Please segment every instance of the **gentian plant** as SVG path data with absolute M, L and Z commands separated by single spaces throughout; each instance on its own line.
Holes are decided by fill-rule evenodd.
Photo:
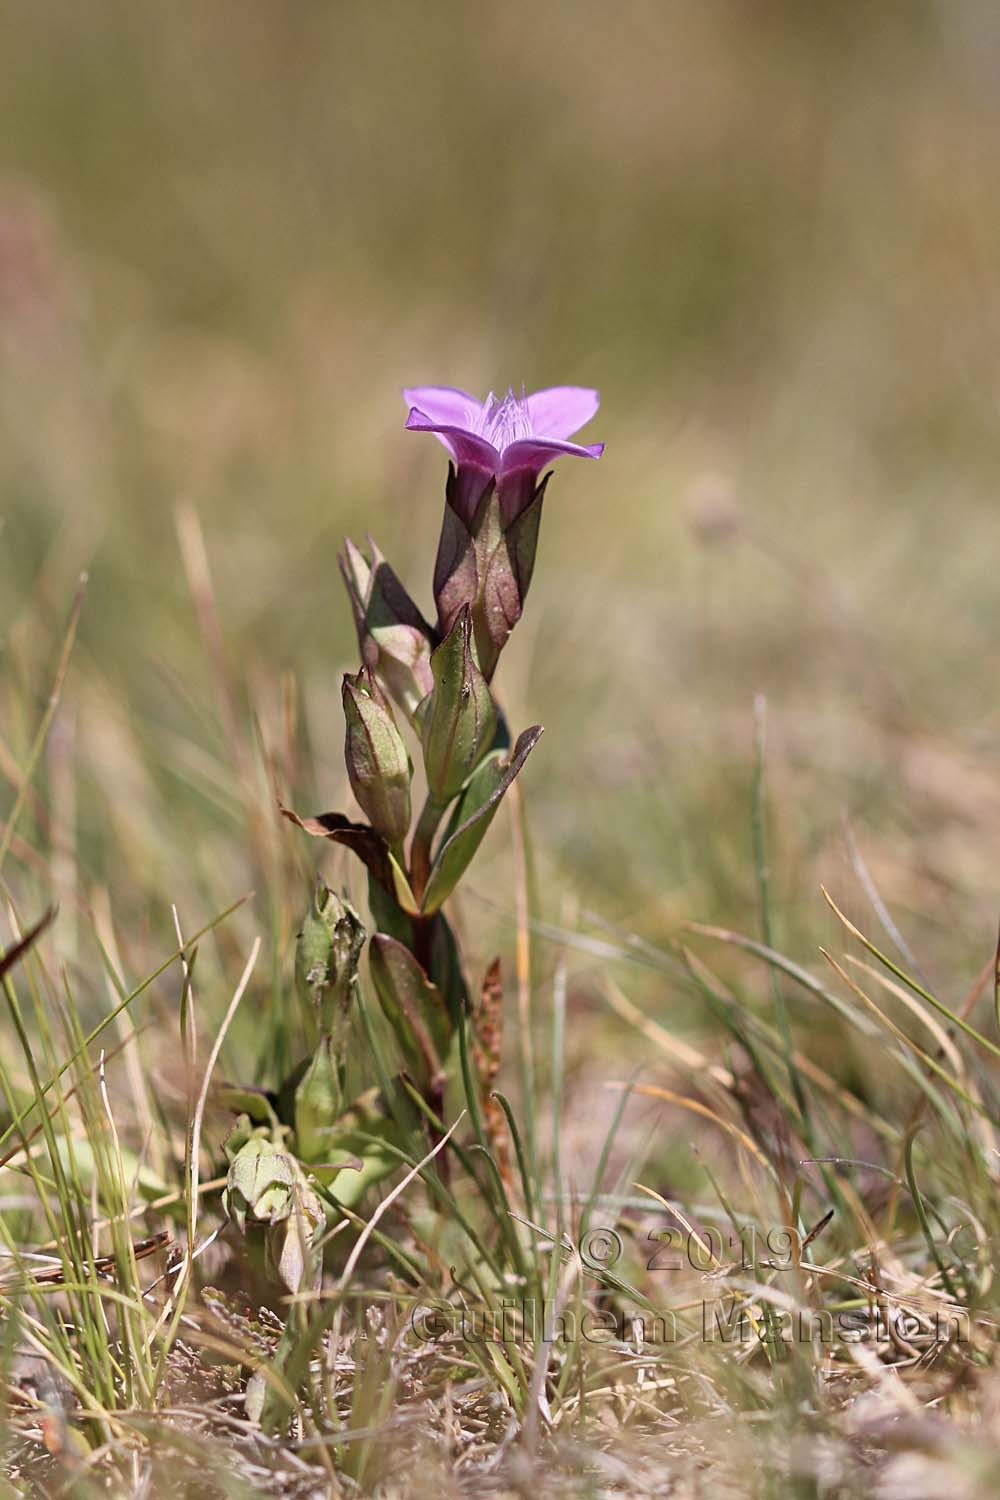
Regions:
M 378 929 L 369 948 L 373 977 L 383 1006 L 400 1032 L 410 1031 L 406 1052 L 419 1051 L 432 1072 L 439 1062 L 431 1038 L 440 1018 L 424 1009 L 438 1004 L 453 1023 L 469 998 L 450 927 L 441 909 L 465 872 L 507 791 L 542 733 L 540 725 L 527 729 L 513 742 L 491 686 L 501 652 L 523 610 L 533 571 L 549 463 L 564 455 L 598 458 L 604 445 L 581 446 L 568 440 L 599 408 L 598 392 L 570 386 L 480 402 L 465 392 L 439 386 L 406 389 L 408 430 L 432 432 L 450 453 L 444 512 L 433 581 L 437 620 L 429 623 L 374 543 L 366 555 L 348 539 L 340 565 L 353 611 L 361 655 L 360 670 L 344 677 L 345 757 L 350 783 L 367 822 L 337 812 L 306 819 L 284 810 L 304 831 L 350 848 L 368 869 L 371 912 Z M 413 765 L 403 734 L 408 728 L 422 758 L 426 798 L 410 837 Z
M 304 818 L 284 807 L 282 813 L 305 832 L 349 849 L 366 867 L 373 933 L 367 946 L 371 982 L 399 1050 L 399 1070 L 352 1098 L 347 1087 L 347 1033 L 358 990 L 358 970 L 366 934 L 347 900 L 319 886 L 298 939 L 296 974 L 313 1051 L 274 1096 L 232 1089 L 230 1103 L 243 1112 L 230 1141 L 229 1210 L 240 1226 L 262 1230 L 269 1267 L 293 1293 L 317 1285 L 322 1261 L 316 1250 L 327 1218 L 357 1202 L 368 1186 L 400 1165 L 416 1129 L 441 1140 L 453 1085 L 474 1119 L 496 1071 L 496 969 L 476 994 L 480 1025 L 470 1033 L 473 995 L 444 906 L 465 873 L 506 794 L 543 732 L 536 724 L 513 739 L 491 686 L 503 648 L 521 615 L 533 572 L 549 464 L 563 455 L 597 459 L 604 446 L 569 441 L 599 408 L 597 391 L 566 387 L 484 401 L 444 386 L 407 389 L 408 430 L 435 434 L 450 456 L 433 583 L 437 619 L 428 621 L 373 542 L 366 553 L 347 540 L 340 562 L 361 649 L 359 668 L 342 679 L 346 769 L 362 820 L 339 811 Z M 414 753 L 422 763 L 423 806 L 414 819 Z M 447 1182 L 447 1156 L 438 1164 Z

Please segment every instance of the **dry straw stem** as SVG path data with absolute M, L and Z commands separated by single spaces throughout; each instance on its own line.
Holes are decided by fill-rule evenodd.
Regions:
M 646 1015 L 626 996 L 610 976 L 603 976 L 600 989 L 610 1008 L 621 1018 L 634 1027 L 673 1062 L 682 1068 L 694 1073 L 705 1073 L 723 1088 L 730 1089 L 734 1082 L 733 1074 L 723 1066 L 709 1061 L 707 1057 L 689 1044 L 673 1036 L 663 1026 Z
M 198 1210 L 201 1200 L 199 1187 L 201 1137 L 204 1114 L 211 1081 L 224 1041 L 251 979 L 261 947 L 261 939 L 257 937 L 214 1040 L 190 1122 L 186 1162 L 188 1231 L 184 1257 L 179 1268 L 171 1293 L 162 1313 L 159 1327 L 169 1318 L 169 1325 L 164 1336 L 157 1374 L 161 1373 L 178 1328 L 191 1278 L 194 1262 L 199 1252 L 197 1241 Z
M 954 1078 L 896 1024 L 861 988 L 838 962 L 826 950 L 821 948 L 822 955 L 851 991 L 875 1017 L 883 1028 L 912 1053 L 932 1072 L 942 1079 L 960 1098 L 974 1109 L 982 1108 L 958 1080 Z
M 30 794 L 34 775 L 42 755 L 61 695 L 74 645 L 88 579 L 84 572 L 80 578 L 71 608 L 69 620 L 49 697 L 30 750 L 26 767 L 19 777 L 18 791 L 0 842 L 0 869 L 9 851 L 19 817 Z
M 708 1120 L 733 1137 L 758 1163 L 770 1177 L 773 1173 L 772 1166 L 752 1138 L 738 1126 L 726 1119 L 703 1103 L 658 1086 L 637 1084 L 631 1090 L 634 1094 L 672 1104 Z M 607 1085 L 614 1089 L 621 1089 L 626 1086 L 618 1082 Z
M 399 1183 L 386 1195 L 364 1226 L 348 1257 L 340 1277 L 332 1290 L 318 1294 L 322 1300 L 334 1300 L 337 1304 L 333 1325 L 328 1336 L 326 1361 L 328 1373 L 333 1372 L 339 1347 L 344 1293 L 347 1289 L 366 1245 L 374 1233 L 379 1222 L 392 1205 L 446 1146 L 464 1119 L 467 1111 L 463 1110 L 451 1126 L 420 1161 L 406 1173 Z M 315 1293 L 304 1293 L 286 1299 L 291 1303 L 297 1301 L 315 1302 L 319 1300 Z
M 832 1098 L 848 1113 L 876 1129 L 879 1133 L 895 1139 L 897 1132 L 889 1123 L 872 1114 L 865 1104 L 799 1049 L 793 1048 L 791 1058 L 796 1068 L 812 1083 Z M 692 950 L 683 946 L 681 952 L 691 972 L 730 1006 L 738 1010 L 742 1008 L 736 998 Z

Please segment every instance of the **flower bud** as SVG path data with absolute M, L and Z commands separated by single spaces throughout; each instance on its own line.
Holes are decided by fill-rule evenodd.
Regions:
M 296 980 L 300 995 L 323 1033 L 339 1030 L 341 1019 L 346 1016 L 354 996 L 359 962 L 365 939 L 365 928 L 351 905 L 319 882 L 297 938 L 295 962 Z
M 527 503 L 509 522 L 505 521 L 501 541 L 486 550 L 481 582 L 481 602 L 474 617 L 480 660 L 487 677 L 491 676 L 503 647 L 521 616 L 534 569 L 544 493 L 548 480 L 547 475 Z M 499 500 L 502 515 L 503 495 Z
M 268 1267 L 292 1293 L 315 1283 L 320 1263 L 312 1247 L 325 1221 L 320 1201 L 294 1156 L 281 1145 L 261 1134 L 254 1134 L 232 1155 L 223 1199 L 226 1210 L 244 1234 L 254 1227 L 265 1229 L 265 1248 Z
M 409 828 L 411 767 L 406 749 L 387 703 L 379 691 L 370 669 L 364 669 L 354 677 L 346 674 L 343 681 L 343 704 L 347 723 L 345 753 L 349 778 L 354 794 L 373 827 L 394 850 L 401 845 Z
M 295 1143 L 298 1158 L 305 1163 L 327 1162 L 331 1160 L 331 1138 L 334 1126 L 344 1112 L 345 1105 L 338 1060 L 333 1039 L 329 1036 L 323 1036 L 296 1089 L 294 1100 Z
M 473 770 L 492 745 L 497 727 L 497 713 L 488 685 L 476 662 L 472 645 L 472 623 L 469 608 L 464 606 L 449 633 L 431 657 L 434 688 L 423 711 L 422 736 L 425 764 L 430 795 L 438 804 L 445 805 L 458 793 Z
M 454 496 L 456 477 L 453 468 L 449 474 L 446 505 L 435 566 L 434 589 L 442 635 L 450 631 L 464 605 L 470 609 L 479 665 L 488 682 L 492 678 L 500 653 L 522 613 L 533 571 L 547 476 L 539 485 L 533 476 L 530 492 L 520 497 L 521 503 L 513 511 L 507 508 L 505 495 L 492 486 L 484 493 L 474 514 L 469 517 L 458 508 Z
M 235 1151 L 230 1162 L 224 1198 L 226 1210 L 244 1233 L 248 1220 L 271 1224 L 287 1218 L 293 1212 L 296 1186 L 306 1184 L 295 1157 L 265 1134 L 254 1132 Z
M 372 542 L 371 561 L 348 539 L 339 565 L 351 602 L 363 661 L 377 676 L 402 711 L 411 719 L 417 706 L 432 688 L 430 657 L 435 635 L 396 575 Z
M 433 584 L 440 633 L 443 637 L 451 630 L 463 606 L 473 609 L 480 595 L 479 566 L 476 538 L 492 508 L 498 511 L 494 483 L 490 482 L 479 496 L 477 504 L 471 508 L 463 505 L 460 500 L 458 474 L 454 465 L 449 465 L 446 487 L 446 502 L 435 562 Z

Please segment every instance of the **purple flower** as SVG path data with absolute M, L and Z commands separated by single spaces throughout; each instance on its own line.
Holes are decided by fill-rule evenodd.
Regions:
M 467 524 L 471 522 L 476 507 L 491 480 L 495 477 L 504 524 L 510 524 L 533 498 L 542 469 L 564 454 L 595 459 L 602 455 L 604 444 L 580 445 L 567 440 L 591 419 L 599 407 L 599 394 L 595 390 L 573 387 L 557 387 L 518 397 L 511 390 L 499 400 L 491 393 L 483 404 L 462 390 L 430 386 L 403 390 L 409 409 L 407 429 L 434 433 L 449 452 L 457 469 L 456 505 Z

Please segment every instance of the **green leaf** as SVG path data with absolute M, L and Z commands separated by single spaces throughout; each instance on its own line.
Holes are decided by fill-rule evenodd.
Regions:
M 338 1148 L 351 1152 L 358 1164 L 337 1169 L 333 1173 L 318 1167 L 312 1170 L 322 1183 L 326 1178 L 327 1192 L 345 1207 L 354 1207 L 369 1188 L 389 1175 L 399 1167 L 399 1151 L 406 1142 L 394 1120 L 384 1119 L 370 1127 L 368 1132 L 355 1136 L 348 1132 L 338 1138 Z M 369 1139 L 369 1134 L 383 1137 L 387 1144 L 384 1150 Z
M 533 726 L 520 735 L 509 758 L 493 753 L 472 776 L 456 808 L 434 862 L 424 895 L 423 914 L 428 915 L 436 911 L 448 897 L 474 856 L 504 795 L 519 773 L 543 731 L 542 726 Z
M 420 914 L 420 907 L 412 891 L 406 874 L 394 855 L 387 850 L 388 865 L 392 882 L 392 891 L 398 904 L 403 911 L 412 917 Z
M 245 1113 L 255 1125 L 265 1125 L 276 1129 L 279 1122 L 267 1092 L 263 1089 L 251 1086 L 224 1082 L 215 1088 L 214 1097 L 219 1105 L 235 1114 Z
M 392 1027 L 413 1078 L 425 1092 L 432 1085 L 440 1088 L 444 1067 L 443 1062 L 451 1041 L 453 1025 L 442 993 L 429 979 L 416 959 L 403 944 L 388 935 L 379 933 L 372 938 L 368 952 L 372 977 L 383 1010 Z
M 431 929 L 430 950 L 430 976 L 444 997 L 454 1024 L 458 1024 L 461 1017 L 470 1010 L 470 1000 L 457 943 L 453 930 L 443 912 L 439 911 L 429 919 Z
M 332 1135 L 331 1144 L 337 1153 L 350 1153 L 352 1164 L 312 1165 L 310 1172 L 340 1204 L 351 1207 L 358 1203 L 368 1188 L 399 1168 L 400 1155 L 412 1145 L 403 1126 L 389 1110 L 386 1100 L 377 1088 L 362 1093 L 340 1120 Z M 412 1105 L 404 1112 L 413 1116 L 412 1129 L 418 1128 Z M 392 1085 L 395 1094 L 400 1093 L 396 1085 Z

